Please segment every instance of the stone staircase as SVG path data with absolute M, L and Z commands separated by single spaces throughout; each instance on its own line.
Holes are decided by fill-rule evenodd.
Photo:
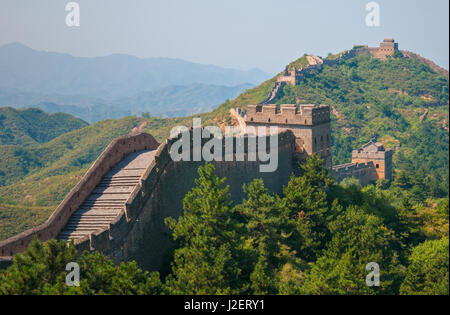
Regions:
M 153 159 L 156 151 L 148 151 L 148 150 L 130 154 L 123 159 L 104 176 L 89 196 L 74 213 L 57 237 L 60 240 L 73 240 L 84 237 L 104 228 L 108 228 L 110 224 L 124 208 L 127 199 L 134 188 L 139 182 L 140 178 Z

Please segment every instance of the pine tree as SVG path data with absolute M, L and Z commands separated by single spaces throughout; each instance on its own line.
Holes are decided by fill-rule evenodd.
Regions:
M 240 274 L 238 254 L 241 245 L 237 232 L 239 227 L 228 191 L 229 187 L 224 185 L 225 178 L 220 178 L 215 175 L 213 166 L 207 163 L 204 167 L 198 168 L 199 178 L 195 180 L 196 185 L 185 197 L 183 203 L 184 213 L 176 220 L 172 218 L 166 219 L 166 224 L 173 232 L 173 238 L 178 242 L 179 246 L 174 253 L 174 260 L 172 264 L 172 274 L 167 278 L 166 289 L 171 294 L 231 294 L 237 292 L 240 286 L 239 274 Z

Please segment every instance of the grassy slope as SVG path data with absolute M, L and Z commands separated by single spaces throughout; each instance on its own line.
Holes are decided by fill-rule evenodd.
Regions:
M 14 109 L 10 107 L 0 107 L 0 145 L 9 145 L 13 144 L 26 145 L 32 145 L 40 143 L 44 143 L 49 141 L 64 133 L 87 126 L 88 124 L 82 120 L 68 114 L 60 113 L 48 114 L 38 109 L 31 108 L 23 109 Z
M 334 163 L 342 163 L 349 160 L 351 150 L 369 139 L 375 131 L 389 148 L 400 145 L 401 154 L 396 154 L 396 167 L 404 171 L 414 172 L 418 162 L 418 149 L 427 152 L 427 163 L 421 163 L 424 172 L 434 167 L 437 172 L 446 173 L 447 189 L 448 191 L 448 156 L 448 132 L 442 128 L 448 128 L 448 78 L 436 73 L 419 61 L 410 59 L 394 59 L 382 61 L 360 55 L 336 67 L 324 67 L 323 71 L 304 80 L 298 87 L 286 87 L 279 103 L 294 103 L 298 98 L 306 103 L 327 104 L 335 107 L 335 113 L 332 117 L 332 132 Z M 12 147 L 7 150 L 22 150 L 21 153 L 8 153 L 9 159 L 5 165 L 15 165 L 16 161 L 21 158 L 30 163 L 29 170 L 9 175 L 15 180 L 10 186 L 0 187 L 0 231 L 6 231 L 5 226 L 17 225 L 13 222 L 24 222 L 18 230 L 3 233 L 0 238 L 10 236 L 22 229 L 45 221 L 46 215 L 29 217 L 20 215 L 26 211 L 33 213 L 44 213 L 46 209 L 53 209 L 80 178 L 89 166 L 114 137 L 127 133 L 137 126 L 154 135 L 160 142 L 168 137 L 171 127 L 178 125 L 191 126 L 193 116 L 180 118 L 164 119 L 154 118 L 148 119 L 129 117 L 118 120 L 105 120 L 79 130 L 70 132 L 36 148 L 27 149 Z M 199 115 L 202 119 L 203 125 L 229 121 L 229 109 L 258 103 L 266 97 L 271 89 L 276 76 L 255 88 L 248 90 L 232 101 L 227 101 L 212 112 Z M 424 110 L 424 106 L 429 106 L 430 111 L 428 117 L 422 124 L 418 121 Z M 427 146 L 426 136 L 433 138 L 434 148 Z M 302 63 L 302 57 L 292 63 Z M 4 218 L 5 211 L 9 214 Z

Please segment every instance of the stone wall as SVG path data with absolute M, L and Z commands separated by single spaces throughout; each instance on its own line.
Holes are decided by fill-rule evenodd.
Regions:
M 169 268 L 170 252 L 174 245 L 170 237 L 170 233 L 164 223 L 164 219 L 169 216 L 177 218 L 182 212 L 183 206 L 182 202 L 185 195 L 195 184 L 194 180 L 198 177 L 197 169 L 205 162 L 182 161 L 176 162 L 169 160 L 158 182 L 152 192 L 153 197 L 148 199 L 141 209 L 137 220 L 134 220 L 127 237 L 123 238 L 125 240 L 122 246 L 124 254 L 123 260 L 136 260 L 144 269 L 165 271 Z M 260 161 L 248 161 L 248 150 L 244 161 L 221 161 L 213 162 L 218 176 L 227 178 L 226 184 L 230 186 L 230 194 L 233 201 L 239 204 L 244 196 L 242 186 L 249 183 L 256 178 L 262 178 L 267 188 L 272 192 L 281 193 L 283 185 L 287 184 L 293 171 L 293 135 L 290 131 L 279 134 L 278 145 L 278 169 L 272 173 L 261 173 L 259 169 Z
M 329 106 L 323 105 L 318 106 L 312 105 L 300 105 L 299 109 L 293 104 L 282 104 L 278 110 L 276 105 L 266 105 L 262 106 L 256 105 L 249 105 L 247 108 L 247 113 L 245 118 L 247 127 L 270 126 L 277 126 L 280 132 L 288 130 L 292 131 L 295 137 L 295 151 L 299 160 L 304 160 L 308 155 L 317 154 L 324 160 L 326 166 L 330 168 L 332 164 L 331 149 L 331 142 L 330 111 Z
M 354 46 L 354 50 L 357 55 L 369 55 L 375 58 L 384 60 L 385 59 L 390 56 L 394 56 L 397 51 L 399 51 L 398 48 L 398 43 L 395 43 L 394 39 L 390 38 L 386 38 L 380 43 L 379 47 L 369 47 L 365 45 Z
M 165 226 L 164 221 L 166 217 L 177 217 L 183 212 L 182 201 L 185 195 L 195 184 L 194 180 L 198 177 L 197 170 L 199 166 L 204 165 L 204 161 L 182 161 L 174 162 L 170 156 L 171 145 L 179 138 L 167 140 L 159 146 L 154 158 L 141 178 L 140 183 L 131 194 L 123 211 L 109 228 L 77 241 L 75 245 L 78 250 L 96 250 L 110 257 L 117 263 L 124 261 L 136 260 L 141 267 L 150 270 L 166 271 L 173 246 L 169 231 Z M 293 171 L 293 135 L 289 130 L 278 135 L 278 169 L 272 173 L 261 173 L 259 169 L 261 161 L 248 161 L 248 137 L 244 137 L 245 161 L 213 161 L 217 175 L 227 178 L 226 182 L 230 187 L 231 198 L 237 203 L 241 202 L 243 197 L 242 185 L 250 182 L 255 178 L 262 178 L 267 188 L 272 192 L 281 193 L 283 185 L 287 184 Z M 233 147 L 236 148 L 236 138 L 233 138 L 234 143 Z M 204 144 L 209 139 L 202 139 Z M 222 149 L 223 155 L 225 155 L 225 148 Z M 192 137 L 190 145 L 192 149 Z
M 316 106 L 312 104 L 304 104 L 300 105 L 298 110 L 296 104 L 284 104 L 280 105 L 280 109 L 277 108 L 277 105 L 272 104 L 268 105 L 247 105 L 246 122 L 248 126 L 251 123 L 261 123 L 267 125 L 277 124 L 282 125 L 290 125 L 292 124 L 308 126 L 316 125 L 330 121 L 330 113 L 329 106 L 324 105 Z
M 80 181 L 65 198 L 45 223 L 37 227 L 33 228 L 1 242 L 0 243 L 0 257 L 9 259 L 15 254 L 23 251 L 28 245 L 31 240 L 36 237 L 43 242 L 56 237 L 61 230 L 66 224 L 73 213 L 89 195 L 105 174 L 125 156 L 131 153 L 149 149 L 154 149 L 159 145 L 152 135 L 145 133 L 139 133 L 141 134 L 129 135 L 117 138 L 110 143 L 89 169 Z
M 345 178 L 352 177 L 358 179 L 361 185 L 368 185 L 372 181 L 376 180 L 377 176 L 373 162 L 368 162 L 366 163 L 351 163 L 334 166 L 332 168 L 330 175 L 335 178 L 336 182 L 340 182 Z
M 361 152 L 355 149 L 352 153 L 352 163 L 365 163 L 372 162 L 374 166 L 375 172 L 373 180 L 383 179 L 392 180 L 392 160 L 393 152 L 392 150 L 377 152 Z

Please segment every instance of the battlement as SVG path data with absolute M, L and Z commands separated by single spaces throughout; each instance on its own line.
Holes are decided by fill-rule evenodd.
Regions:
M 283 104 L 279 106 L 272 104 L 269 105 L 248 105 L 245 119 L 247 124 L 284 125 L 298 125 L 311 126 L 330 122 L 330 111 L 329 106 L 325 105 L 316 106 L 312 104 L 303 104 L 298 107 L 294 104 Z
M 383 160 L 392 156 L 393 155 L 393 151 L 389 149 L 387 151 L 381 143 L 372 141 L 371 139 L 371 141 L 359 149 L 355 150 L 352 151 L 352 159 L 383 159 Z
M 393 151 L 390 149 L 386 150 L 382 144 L 373 139 L 359 149 L 352 151 L 352 163 L 362 163 L 373 162 L 376 173 L 374 180 L 381 179 L 385 179 L 392 180 L 392 161 Z
M 349 172 L 356 171 L 369 168 L 374 166 L 372 161 L 365 163 L 350 163 L 338 165 L 333 166 L 332 169 L 335 172 Z
M 398 45 L 393 38 L 385 38 L 379 45 L 379 47 L 369 47 L 366 45 L 354 45 L 353 48 L 358 54 L 368 54 L 375 58 L 382 59 L 386 59 L 386 57 L 390 56 L 394 56 L 394 55 L 399 49 L 398 50 Z
M 333 166 L 331 172 L 331 176 L 334 177 L 337 182 L 339 182 L 346 178 L 352 177 L 358 179 L 362 185 L 367 185 L 371 181 L 376 179 L 376 173 L 374 163 L 371 161 L 363 163 L 351 163 Z
M 331 167 L 332 163 L 331 157 L 330 112 L 329 106 L 325 105 L 318 106 L 311 104 L 303 104 L 298 107 L 294 104 L 283 104 L 279 106 L 272 104 L 267 105 L 248 105 L 245 120 L 248 132 L 248 127 L 269 126 L 277 126 L 280 132 L 287 130 L 292 131 L 295 137 L 295 153 L 297 158 L 302 161 L 308 156 L 312 154 L 316 154 L 322 158 L 327 167 Z

